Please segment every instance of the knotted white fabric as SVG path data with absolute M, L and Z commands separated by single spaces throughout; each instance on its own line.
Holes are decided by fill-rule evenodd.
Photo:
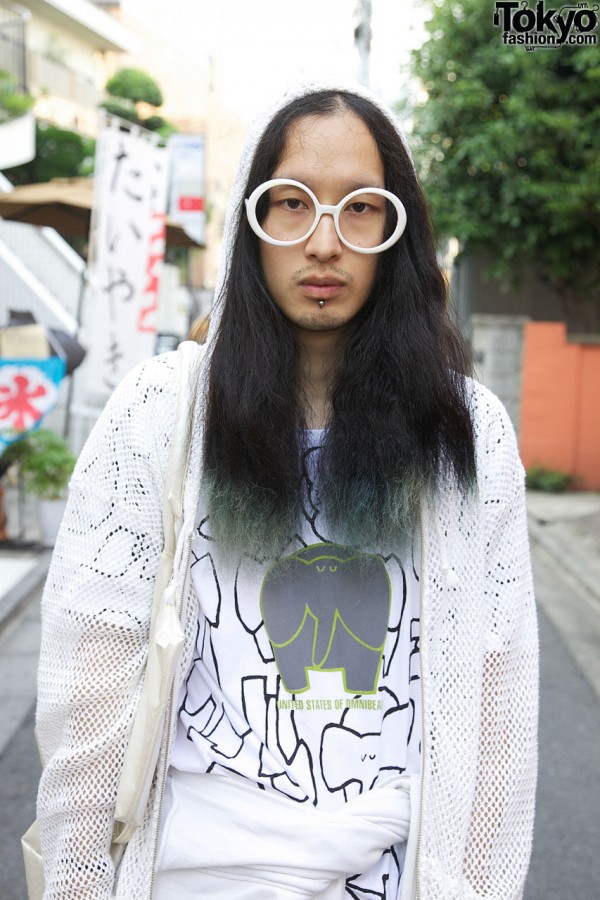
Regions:
M 168 797 L 170 809 L 165 818 L 154 891 L 154 900 L 167 900 L 175 896 L 223 898 L 230 900 L 300 900 L 344 900 L 346 877 L 366 871 L 376 864 L 385 850 L 400 842 L 407 842 L 400 900 L 412 900 L 415 896 L 415 869 L 419 803 L 419 776 L 395 776 L 332 811 L 320 810 L 311 805 L 297 803 L 275 791 L 259 789 L 257 785 L 236 776 L 201 775 L 170 770 Z

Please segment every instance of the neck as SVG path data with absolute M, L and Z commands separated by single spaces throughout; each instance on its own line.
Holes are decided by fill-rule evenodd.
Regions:
M 309 428 L 323 428 L 327 426 L 330 416 L 331 406 L 330 401 L 332 385 L 342 356 L 344 343 L 339 333 L 325 332 L 303 332 L 301 336 L 296 336 L 299 352 L 300 377 L 301 387 L 306 403 L 306 423 Z

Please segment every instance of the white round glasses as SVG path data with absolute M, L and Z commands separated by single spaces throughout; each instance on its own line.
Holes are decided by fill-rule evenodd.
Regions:
M 407 217 L 404 206 L 397 196 L 383 188 L 367 187 L 352 191 L 335 206 L 321 204 L 315 195 L 306 185 L 294 180 L 276 178 L 267 181 L 257 187 L 245 202 L 248 221 L 253 230 L 263 241 L 276 246 L 292 246 L 307 240 L 316 229 L 322 216 L 327 214 L 332 216 L 337 235 L 344 245 L 355 252 L 366 254 L 382 252 L 398 241 L 406 226 Z

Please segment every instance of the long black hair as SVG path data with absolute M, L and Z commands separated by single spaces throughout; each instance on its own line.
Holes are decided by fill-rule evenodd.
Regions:
M 364 121 L 376 142 L 385 170 L 385 187 L 400 197 L 407 211 L 407 227 L 400 241 L 380 255 L 370 297 L 354 321 L 331 391 L 331 415 L 319 461 L 319 496 L 333 535 L 348 545 L 372 549 L 397 543 L 415 527 L 420 497 L 434 494 L 440 477 L 451 478 L 465 493 L 475 484 L 474 441 L 463 376 L 471 372 L 468 347 L 449 316 L 446 284 L 438 265 L 427 207 L 408 153 L 392 121 L 370 100 L 349 92 L 332 90 L 314 92 L 292 101 L 274 116 L 256 147 L 244 195 L 272 176 L 281 158 L 291 124 L 305 116 L 332 115 L 348 109 Z M 259 240 L 247 223 L 243 203 L 238 211 L 237 230 L 221 297 L 222 315 L 212 347 L 206 413 L 204 485 L 212 534 L 234 551 L 263 556 L 280 554 L 294 532 L 300 511 L 299 461 L 304 441 L 305 412 L 299 373 L 299 355 L 292 329 L 267 292 L 259 255 Z

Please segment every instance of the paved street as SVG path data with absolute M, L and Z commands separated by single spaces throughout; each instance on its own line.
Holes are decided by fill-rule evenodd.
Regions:
M 600 746 L 600 683 L 594 683 L 595 670 L 584 675 L 587 659 L 600 657 L 600 614 L 594 603 L 574 592 L 571 584 L 547 564 L 547 559 L 536 551 L 534 564 L 540 608 L 541 663 L 542 667 L 540 773 L 536 835 L 532 862 L 524 900 L 596 900 L 600 883 L 600 805 L 597 750 Z M 0 900 L 25 900 L 19 837 L 34 816 L 34 799 L 39 768 L 33 733 L 34 666 L 38 637 L 38 601 L 35 597 L 0 637 L 0 690 L 3 713 L 0 730 Z
M 20 841 L 20 836 L 27 828 L 35 816 L 35 792 L 40 773 L 40 766 L 33 731 L 33 707 L 35 696 L 35 675 L 39 641 L 39 595 L 37 591 L 17 619 L 9 623 L 0 637 L 0 700 L 2 711 L 0 719 L 0 810 L 0 900 L 26 900 Z
M 0 805 L 2 809 L 0 820 L 0 839 L 2 849 L 0 853 L 0 897 L 4 900 L 26 900 L 26 896 L 20 841 L 20 835 L 24 832 L 35 817 L 35 799 L 36 783 L 39 778 L 40 769 L 33 732 L 33 706 L 29 713 L 0 758 Z
M 546 614 L 540 611 L 541 674 L 540 765 L 534 848 L 524 900 L 594 900 L 599 896 L 600 876 L 600 792 L 599 783 L 600 703 L 597 695 L 582 675 Z

